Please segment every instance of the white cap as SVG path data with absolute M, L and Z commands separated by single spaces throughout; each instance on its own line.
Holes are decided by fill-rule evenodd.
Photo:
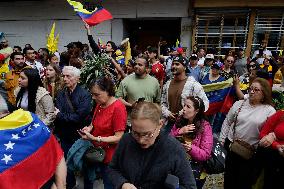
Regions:
M 205 59 L 214 59 L 214 55 L 212 54 L 207 54 L 205 57 Z

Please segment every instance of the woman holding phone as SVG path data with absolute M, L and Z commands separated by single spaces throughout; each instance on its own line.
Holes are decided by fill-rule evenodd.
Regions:
M 93 119 L 91 125 L 80 130 L 79 129 L 79 133 L 83 139 L 90 140 L 95 146 L 99 146 L 103 148 L 106 153 L 103 163 L 98 164 L 102 175 L 105 189 L 110 189 L 114 187 L 110 182 L 106 173 L 106 169 L 111 160 L 117 145 L 119 141 L 124 133 L 126 126 L 127 114 L 126 109 L 122 102 L 114 97 L 115 94 L 114 89 L 114 84 L 111 79 L 106 77 L 102 77 L 97 79 L 90 84 L 90 90 L 93 98 L 97 104 L 94 113 Z M 85 178 L 84 183 L 84 189 L 93 189 L 93 182 Z
M 206 119 L 204 113 L 205 107 L 203 101 L 199 97 L 195 96 L 188 96 L 185 101 L 181 116 L 173 127 L 171 131 L 171 135 L 175 137 L 181 137 L 180 141 L 183 142 L 182 144 L 187 152 L 190 161 L 192 166 L 193 172 L 195 176 L 197 188 L 201 189 L 205 181 L 205 177 L 202 179 L 202 163 L 210 158 L 211 151 L 213 144 L 213 138 L 212 129 L 209 123 Z M 199 169 L 194 170 L 195 167 Z

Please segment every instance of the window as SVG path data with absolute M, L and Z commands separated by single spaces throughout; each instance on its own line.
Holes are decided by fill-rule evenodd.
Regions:
M 257 49 L 258 49 L 261 44 L 262 43 L 266 43 L 267 49 L 271 50 L 273 55 L 274 54 L 275 54 L 277 50 L 283 49 L 284 47 L 284 11 L 283 9 L 281 10 L 257 10 L 257 12 L 255 22 L 254 34 L 252 48 L 252 53 Z
M 249 10 L 244 9 L 244 10 L 210 10 L 196 10 L 195 27 L 196 28 L 195 35 L 195 43 L 199 46 L 204 47 L 208 51 L 209 49 L 213 49 L 213 53 L 216 53 L 220 55 L 225 55 L 231 49 L 235 49 L 241 47 L 245 48 L 246 44 L 247 34 L 248 36 L 249 14 Z

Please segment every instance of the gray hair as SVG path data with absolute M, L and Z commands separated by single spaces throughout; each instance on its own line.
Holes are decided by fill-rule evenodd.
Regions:
M 0 113 L 8 112 L 8 108 L 6 100 L 2 97 L 1 93 L 0 96 Z
M 62 70 L 62 72 L 68 72 L 74 76 L 76 77 L 80 77 L 81 72 L 78 68 L 71 66 L 64 66 Z

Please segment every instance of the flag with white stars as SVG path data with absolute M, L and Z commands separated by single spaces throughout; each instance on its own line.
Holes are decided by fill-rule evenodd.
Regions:
M 234 89 L 232 85 L 233 85 L 233 79 L 231 78 L 225 81 L 217 82 L 209 84 L 202 85 L 203 88 L 209 101 L 209 109 L 205 112 L 207 116 L 208 115 L 213 115 L 217 113 L 218 112 L 227 113 L 233 104 L 233 99 Z
M 49 129 L 35 114 L 22 110 L 18 110 L 0 120 L 0 188 L 11 188 L 15 189 L 20 188 L 39 188 L 53 176 L 57 165 L 63 156 L 63 153 L 58 143 L 55 138 L 51 133 Z

